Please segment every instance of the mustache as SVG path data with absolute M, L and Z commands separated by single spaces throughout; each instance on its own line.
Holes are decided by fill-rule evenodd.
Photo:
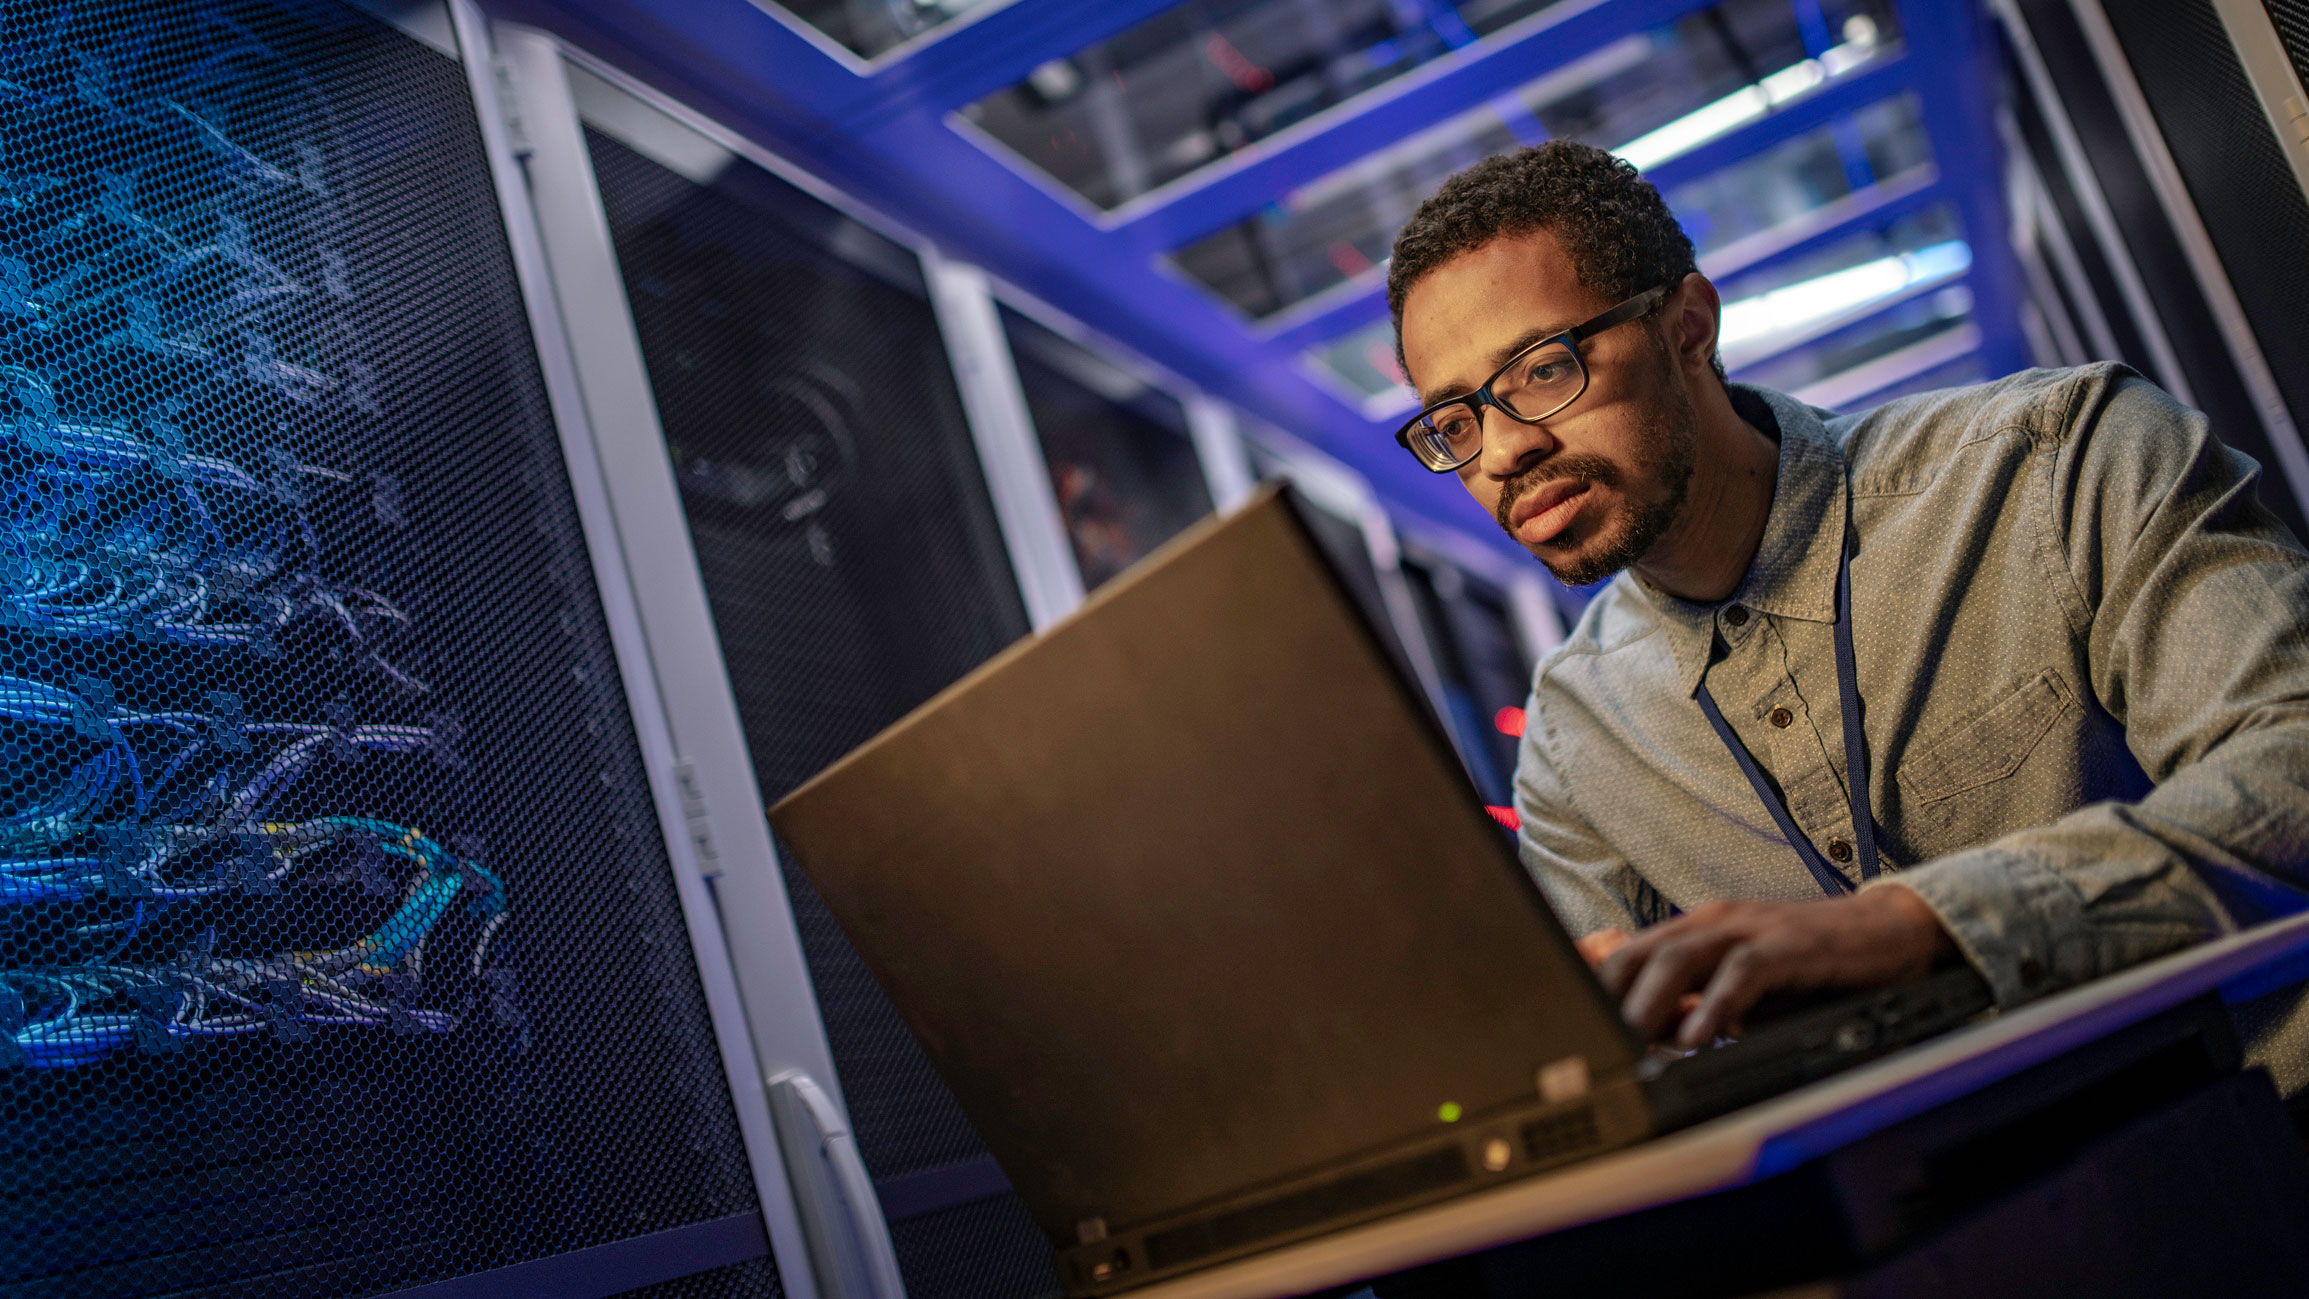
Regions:
M 1595 485 L 1612 486 L 1618 482 L 1618 468 L 1612 462 L 1596 455 L 1574 455 L 1538 464 L 1506 481 L 1495 509 L 1495 518 L 1500 527 L 1512 536 L 1514 531 L 1510 521 L 1512 510 L 1521 497 L 1547 483 L 1562 479 L 1581 480 Z

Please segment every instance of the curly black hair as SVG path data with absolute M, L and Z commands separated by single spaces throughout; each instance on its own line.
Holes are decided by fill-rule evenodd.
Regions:
M 1502 237 L 1544 229 L 1554 234 L 1574 262 L 1579 281 L 1615 303 L 1660 285 L 1674 286 L 1698 268 L 1692 245 L 1654 186 L 1611 152 L 1569 140 L 1552 140 L 1537 146 L 1490 157 L 1452 176 L 1412 215 L 1394 242 L 1387 287 L 1399 365 L 1404 361 L 1401 333 L 1405 295 L 1416 282 L 1449 261 Z

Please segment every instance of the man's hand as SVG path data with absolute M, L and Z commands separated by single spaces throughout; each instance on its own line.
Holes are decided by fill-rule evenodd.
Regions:
M 1671 1032 L 1682 1049 L 1693 1049 L 1736 1026 L 1766 992 L 1814 988 L 1867 988 L 1925 976 L 1940 957 L 1954 951 L 1952 940 L 1920 897 L 1904 887 L 1879 887 L 1840 898 L 1793 903 L 1723 902 L 1710 904 L 1627 936 L 1607 930 L 1581 940 L 1582 954 L 1604 956 L 1598 971 L 1607 988 L 1622 999 L 1622 1016 L 1646 1040 L 1657 1040 Z

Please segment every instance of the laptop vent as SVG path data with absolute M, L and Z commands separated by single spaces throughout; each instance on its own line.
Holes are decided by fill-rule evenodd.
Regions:
M 1227 1249 L 1263 1241 L 1451 1185 L 1471 1175 L 1464 1153 L 1456 1144 L 1259 1203 L 1249 1205 L 1148 1236 L 1144 1244 L 1149 1270 L 1158 1270 L 1190 1262 Z
M 1577 1109 L 1539 1119 L 1525 1125 L 1522 1134 L 1525 1157 L 1532 1164 L 1550 1163 L 1593 1149 L 1601 1144 L 1601 1136 L 1592 1105 L 1582 1105 Z

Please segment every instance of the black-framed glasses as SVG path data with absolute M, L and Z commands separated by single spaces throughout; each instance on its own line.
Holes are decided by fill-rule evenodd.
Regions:
M 1443 401 L 1421 411 L 1398 430 L 1395 439 L 1434 473 L 1452 472 L 1477 457 L 1482 447 L 1482 408 L 1488 404 L 1521 423 L 1537 423 L 1563 410 L 1585 392 L 1589 375 L 1578 344 L 1592 336 L 1649 313 L 1671 290 L 1663 285 L 1634 296 L 1586 322 L 1539 341 L 1517 353 L 1473 393 Z

